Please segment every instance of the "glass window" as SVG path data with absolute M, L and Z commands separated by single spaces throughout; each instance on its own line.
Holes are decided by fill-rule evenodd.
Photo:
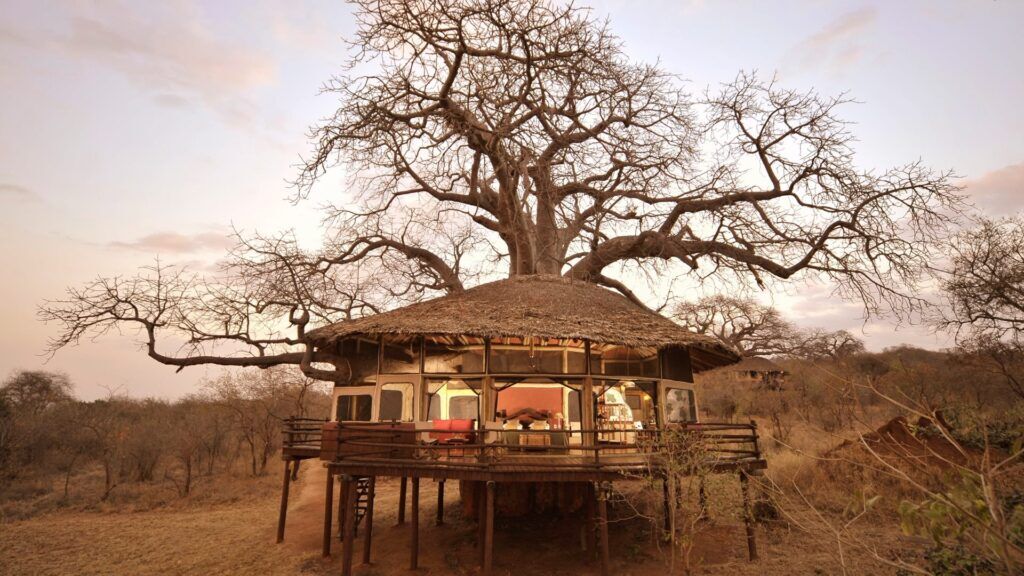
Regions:
M 399 421 L 408 422 L 413 420 L 413 387 L 411 383 L 386 383 L 381 386 L 380 397 L 380 406 L 379 421 Z
M 368 394 L 350 394 L 337 397 L 337 421 L 371 421 L 372 417 L 372 396 Z
M 693 390 L 674 388 L 670 388 L 666 390 L 666 399 L 665 412 L 666 418 L 669 423 L 675 423 L 696 422 L 696 416 Z
M 484 373 L 484 358 L 485 344 L 484 339 L 480 338 L 461 336 L 456 337 L 440 336 L 425 337 L 424 346 L 424 369 L 425 373 L 441 374 Z
M 478 398 L 474 396 L 473 397 L 463 396 L 457 396 L 449 399 L 448 414 L 448 418 L 453 420 L 457 419 L 474 420 L 478 420 Z
M 478 379 L 458 380 L 434 380 L 428 381 L 427 416 L 428 420 L 471 419 L 475 420 L 479 419 L 479 397 L 482 385 L 482 380 Z
M 591 369 L 593 374 L 598 375 L 646 377 L 660 377 L 659 372 L 657 349 L 652 347 L 633 347 L 617 345 L 599 344 L 591 344 Z
M 405 336 L 384 336 L 382 342 L 383 353 L 382 351 L 381 373 L 390 374 L 399 374 L 420 373 L 420 338 Z
M 376 339 L 365 337 L 353 337 L 345 339 L 338 343 L 337 354 L 346 360 L 352 371 L 352 382 L 372 381 L 377 375 L 377 371 L 379 344 Z
M 586 368 L 584 342 L 579 340 L 563 340 L 551 338 L 533 338 L 527 339 L 510 337 L 491 339 L 491 374 L 583 374 Z

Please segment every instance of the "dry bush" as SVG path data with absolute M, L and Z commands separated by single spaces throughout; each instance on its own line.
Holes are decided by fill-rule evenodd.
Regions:
M 0 427 L 5 457 L 0 462 L 6 481 L 0 483 L 0 518 L 23 518 L 58 509 L 145 509 L 170 505 L 176 500 L 215 501 L 231 498 L 229 492 L 263 484 L 245 479 L 264 475 L 280 445 L 280 419 L 294 414 L 327 415 L 328 396 L 309 380 L 278 371 L 254 371 L 230 375 L 232 395 L 207 392 L 172 402 L 114 397 L 88 402 L 77 401 L 67 394 L 52 394 L 71 389 L 66 378 L 36 373 L 15 375 L 0 387 Z

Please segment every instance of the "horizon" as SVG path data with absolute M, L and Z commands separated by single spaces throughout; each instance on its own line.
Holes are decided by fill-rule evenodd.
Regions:
M 0 297 L 1 377 L 22 369 L 67 372 L 82 399 L 95 399 L 116 388 L 129 396 L 173 399 L 198 390 L 199 380 L 221 372 L 216 367 L 194 367 L 180 372 L 149 359 L 127 334 L 62 350 L 48 363 L 40 355 L 54 329 L 35 320 L 36 305 L 96 275 L 127 275 L 157 259 L 210 271 L 228 247 L 230 229 L 269 232 L 293 228 L 305 244 L 320 242 L 318 203 L 337 199 L 344 180 L 336 169 L 307 202 L 288 203 L 297 158 L 308 150 L 306 128 L 335 109 L 333 97 L 315 95 L 321 84 L 340 71 L 348 51 L 340 38 L 355 29 L 350 6 L 311 1 L 302 6 L 275 2 L 225 5 L 185 2 L 164 6 L 3 2 L 12 17 L 0 26 L 0 61 L 4 65 L 2 103 L 11 113 L 1 119 L 0 210 L 3 226 L 0 263 L 16 280 L 4 283 Z M 638 5 L 614 0 L 588 3 L 599 18 L 607 15 L 633 60 L 655 62 L 688 79 L 692 94 L 731 80 L 742 69 L 776 74 L 783 86 L 834 95 L 845 92 L 862 103 L 843 107 L 841 116 L 853 123 L 859 166 L 881 168 L 920 158 L 934 168 L 956 170 L 970 198 L 986 216 L 1009 216 L 1024 206 L 1024 144 L 1022 115 L 1001 113 L 1024 95 L 1024 78 L 1011 72 L 1024 69 L 1024 47 L 1014 24 L 1024 16 L 1024 4 L 967 2 L 847 5 L 788 2 L 766 10 L 751 3 L 721 4 L 654 2 Z M 875 351 L 902 344 L 937 350 L 951 344 L 922 324 L 897 326 L 890 318 L 863 319 L 861 302 L 837 300 L 828 284 L 791 283 L 780 292 L 756 294 L 801 328 L 848 329 Z M 797 28 L 793 34 L 764 34 L 786 26 Z

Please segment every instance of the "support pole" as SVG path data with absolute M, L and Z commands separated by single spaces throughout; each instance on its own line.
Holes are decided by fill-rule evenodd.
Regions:
M 484 547 L 482 572 L 483 576 L 490 576 L 493 564 L 494 517 L 495 497 L 496 486 L 494 481 L 489 481 L 486 483 L 485 512 Z
M 339 498 L 337 505 L 338 529 L 338 540 L 344 540 L 346 533 L 346 520 L 347 522 L 346 508 L 348 501 L 349 492 L 354 491 L 355 482 L 349 475 L 342 475 L 339 479 L 340 483 Z
M 701 475 L 699 482 L 699 518 L 702 520 L 706 520 L 709 518 L 705 483 L 705 477 Z
M 437 504 L 436 513 L 436 525 L 440 526 L 444 524 L 444 512 L 445 480 L 441 478 L 438 482 Z
M 662 478 L 663 506 L 663 530 L 667 533 L 671 531 L 671 518 L 670 495 L 669 480 L 667 474 Z
M 291 474 L 291 460 L 284 460 L 284 475 L 282 489 L 278 523 L 277 530 L 277 543 L 282 543 L 284 539 L 289 493 Z M 296 460 L 295 465 L 299 464 Z
M 301 462 L 301 460 L 294 460 L 292 467 L 291 480 L 294 481 L 298 479 L 299 470 Z
M 597 494 L 597 503 L 599 528 L 601 576 L 609 576 L 610 572 L 609 561 L 609 542 L 607 522 L 608 517 L 607 512 L 607 488 L 603 485 L 598 487 Z
M 402 476 L 400 480 L 400 488 L 398 509 L 397 524 L 401 525 L 405 523 L 406 495 L 407 491 L 407 477 Z
M 419 537 L 419 490 L 420 478 L 415 476 L 412 479 L 411 524 L 411 539 L 410 562 L 410 569 L 414 570 L 418 568 Z
M 324 527 L 323 532 L 322 555 L 326 557 L 330 556 L 331 550 L 331 532 L 333 521 L 333 510 L 334 476 L 332 471 L 328 466 L 326 478 L 325 506 L 324 511 Z
M 342 576 L 351 576 L 355 541 L 355 511 L 358 494 L 355 488 L 357 480 L 351 476 L 346 474 L 342 478 L 342 497 L 344 513 L 339 520 L 344 528 L 342 555 Z
M 482 570 L 485 560 L 484 556 L 486 535 L 486 487 L 485 482 L 474 482 L 474 499 L 476 508 L 478 533 L 477 536 L 477 548 L 479 564 Z
M 584 521 L 586 547 L 588 562 L 595 558 L 597 546 L 596 532 L 597 528 L 596 523 L 596 495 L 594 483 L 587 483 L 584 512 L 585 516 Z
M 364 564 L 370 564 L 371 556 L 372 535 L 374 510 L 376 476 L 371 476 L 369 480 L 368 497 L 364 519 L 365 523 L 362 562 Z
M 749 479 L 746 471 L 741 470 L 739 475 L 743 500 L 743 512 L 748 552 L 748 557 L 749 561 L 756 561 L 758 558 L 756 543 L 756 536 L 754 528 L 749 486 L 748 485 Z

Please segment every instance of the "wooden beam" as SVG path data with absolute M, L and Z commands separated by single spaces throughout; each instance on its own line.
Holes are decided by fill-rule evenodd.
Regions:
M 289 490 L 292 471 L 290 470 L 292 462 L 291 460 L 284 460 L 284 473 L 278 522 L 277 531 L 277 543 L 282 543 L 284 539 L 289 494 Z M 295 465 L 299 464 L 296 460 Z
M 609 576 L 610 572 L 609 561 L 609 547 L 607 501 L 607 489 L 603 486 L 597 486 L 597 503 L 600 552 L 601 576 Z
M 667 474 L 662 479 L 663 505 L 663 530 L 667 533 L 671 531 L 671 508 L 669 480 Z
M 753 562 L 757 560 L 758 556 L 752 509 L 750 498 L 750 492 L 748 484 L 749 480 L 746 471 L 741 470 L 739 475 L 743 500 L 743 511 L 747 545 L 748 551 L 748 560 Z
M 407 491 L 407 477 L 402 476 L 400 480 L 400 488 L 398 508 L 397 524 L 401 525 L 405 523 L 406 495 Z
M 585 543 L 588 562 L 595 557 L 597 545 L 596 536 L 596 499 L 595 484 L 588 481 L 585 495 L 584 516 Z
M 332 536 L 331 531 L 333 523 L 333 513 L 334 475 L 329 467 L 326 476 L 326 484 L 323 533 L 322 554 L 325 558 L 331 555 L 331 542 Z
M 490 576 L 493 564 L 494 519 L 495 511 L 495 500 L 496 484 L 492 481 L 486 482 L 484 544 L 482 574 L 485 576 Z
M 476 510 L 478 531 L 477 538 L 477 547 L 479 564 L 482 570 L 485 561 L 484 557 L 486 534 L 486 492 L 485 482 L 473 482 L 473 496 Z
M 444 524 L 444 509 L 445 487 L 445 480 L 441 478 L 438 482 L 437 504 L 436 511 L 436 525 L 440 526 Z
M 342 558 L 342 576 L 351 576 L 355 541 L 355 530 L 356 526 L 355 515 L 358 492 L 356 488 L 357 479 L 345 474 L 342 478 L 342 500 L 344 501 L 343 514 L 339 521 L 344 528 Z
M 419 539 L 419 493 L 420 477 L 412 477 L 411 520 L 411 535 L 410 558 L 410 569 L 414 570 L 418 568 Z
M 340 541 L 344 540 L 346 532 L 345 530 L 346 514 L 345 510 L 347 505 L 349 492 L 353 490 L 355 483 L 349 475 L 341 475 L 339 478 L 340 489 L 339 490 L 339 497 L 337 505 L 338 531 L 337 536 Z
M 374 510 L 376 476 L 371 476 L 369 480 L 368 497 L 364 519 L 365 524 L 363 546 L 362 564 L 370 564 L 371 558 L 372 535 Z

